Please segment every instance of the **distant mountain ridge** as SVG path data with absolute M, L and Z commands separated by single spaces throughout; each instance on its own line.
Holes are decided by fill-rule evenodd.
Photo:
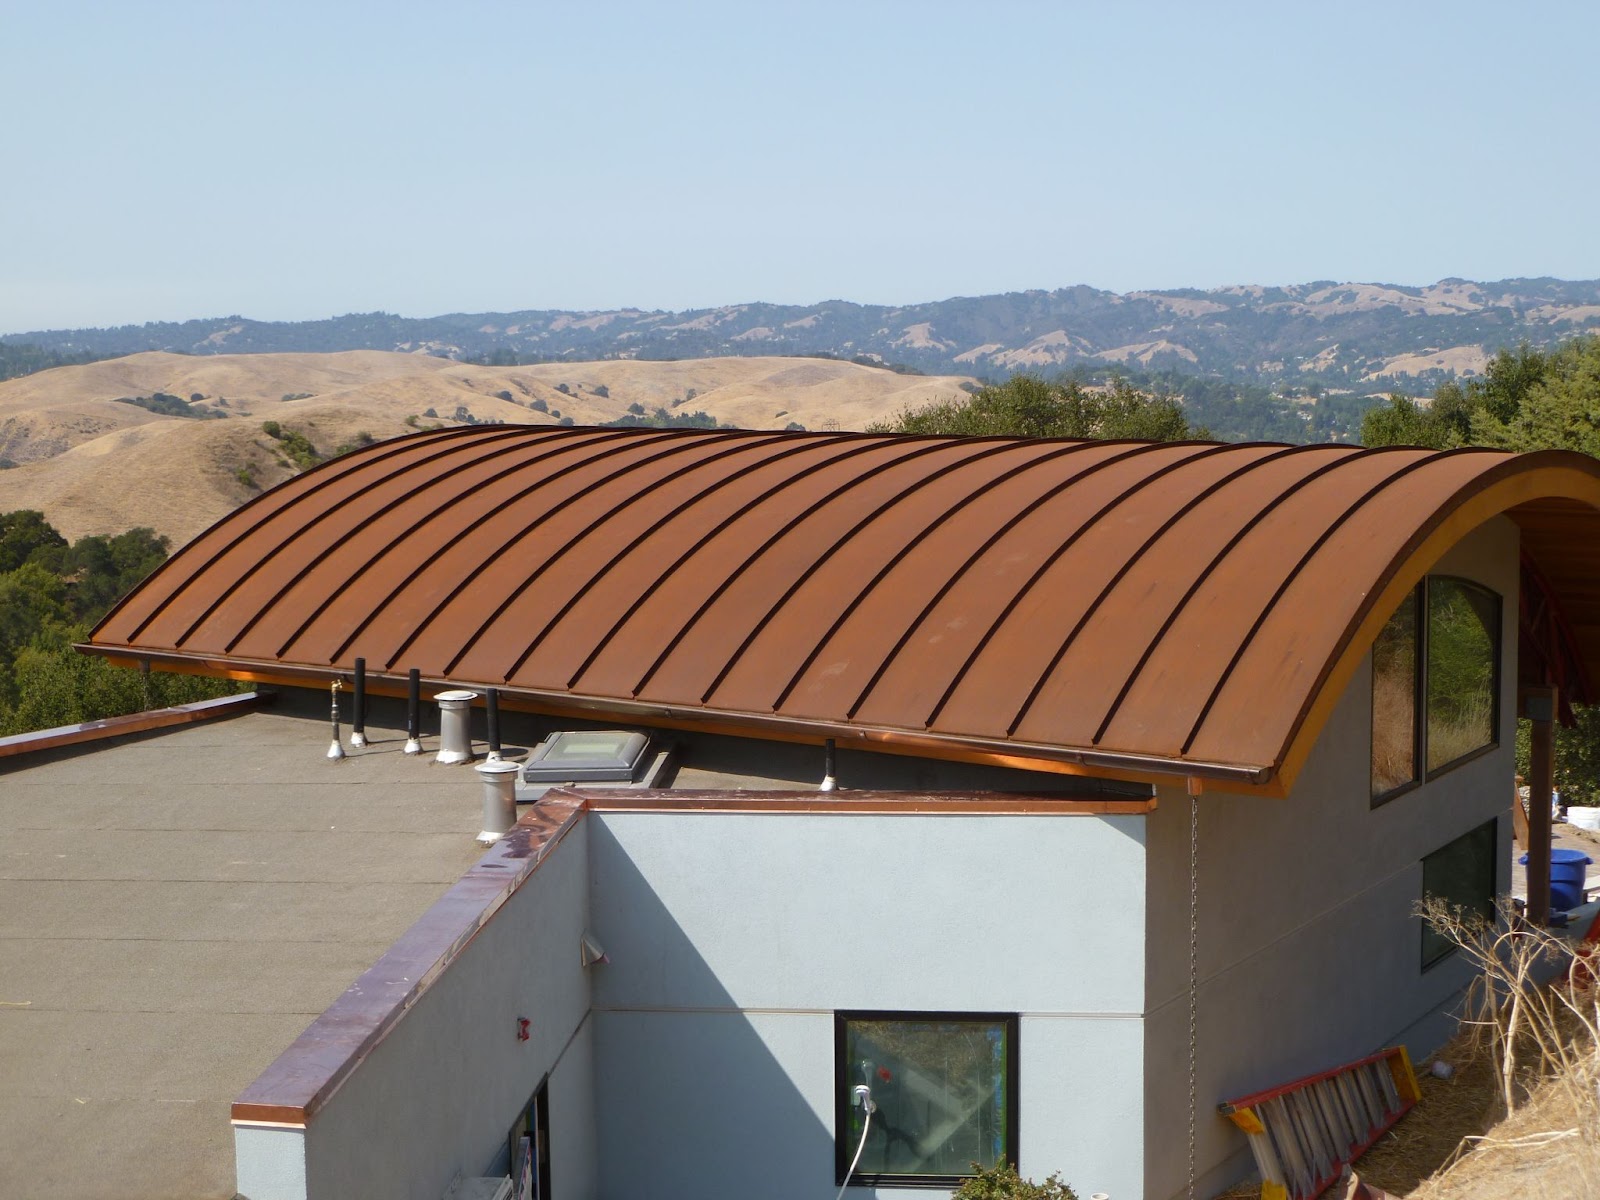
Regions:
M 407 318 L 381 312 L 302 322 L 260 322 L 236 316 L 176 323 L 11 334 L 0 341 L 33 344 L 56 352 L 100 357 L 155 350 L 194 354 L 389 350 L 498 363 L 828 354 L 908 366 L 924 372 L 1001 377 L 1022 369 L 1051 373 L 1078 365 L 1090 370 L 1121 364 L 1132 370 L 1172 370 L 1287 388 L 1311 385 L 1358 392 L 1428 391 L 1445 379 L 1479 374 L 1492 353 L 1523 340 L 1543 346 L 1600 328 L 1600 282 L 1536 278 L 1481 283 L 1452 278 L 1424 287 L 1322 281 L 1283 287 L 1244 286 L 1116 293 L 1083 286 L 938 301 L 901 307 L 829 301 L 807 306 L 750 303 L 681 312 L 623 309 L 599 312 L 531 311 Z

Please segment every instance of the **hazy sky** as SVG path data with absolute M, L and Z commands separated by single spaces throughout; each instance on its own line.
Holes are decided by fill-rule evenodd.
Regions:
M 408 315 L 539 308 L 694 307 L 754 300 L 900 302 L 1083 283 L 1116 290 L 1337 279 L 1423 284 L 1443 277 L 1600 276 L 1599 4 L 1436 3 L 901 3 L 414 3 L 0 0 L 0 102 L 6 170 L 0 178 L 0 332 L 225 315 L 297 320 L 379 308 Z

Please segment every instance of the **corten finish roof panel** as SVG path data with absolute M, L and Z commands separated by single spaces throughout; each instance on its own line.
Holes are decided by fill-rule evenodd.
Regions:
M 403 438 L 343 457 L 267 493 L 201 535 L 135 591 L 94 632 L 91 648 L 271 676 L 347 672 L 359 654 L 380 677 L 416 668 L 431 682 L 503 687 L 546 705 L 572 703 L 644 717 L 709 719 L 725 728 L 864 737 L 904 749 L 1013 758 L 1136 775 L 1175 769 L 1247 786 L 1291 779 L 1330 704 L 1400 595 L 1452 542 L 1500 511 L 1523 525 L 1525 546 L 1561 596 L 1590 669 L 1600 668 L 1600 466 L 1576 455 L 1308 447 L 660 430 L 476 427 Z
M 850 710 L 853 718 L 870 725 L 914 724 L 924 728 L 967 664 L 980 653 L 988 636 L 1028 588 L 1030 580 L 1071 547 L 1101 509 L 1142 484 L 1147 478 L 1218 450 L 1204 445 L 1120 444 L 1086 444 L 1073 455 L 1094 456 L 1090 464 L 1067 476 L 1072 459 L 1061 465 L 1066 487 L 1048 492 L 1045 502 L 1000 529 L 999 536 L 975 549 L 965 561 L 952 561 L 949 579 L 918 618 L 909 636 L 885 648 L 867 689 Z
M 550 668 L 564 675 L 566 687 L 602 695 L 631 696 L 643 670 L 661 651 L 660 613 L 680 613 L 705 601 L 718 581 L 703 568 L 719 553 L 740 555 L 738 548 L 711 550 L 711 544 L 723 537 L 733 538 L 732 527 L 743 528 L 753 549 L 756 536 L 765 536 L 764 526 L 751 519 L 755 511 L 798 503 L 796 485 L 805 480 L 820 488 L 820 471 L 873 449 L 868 441 L 788 440 L 782 450 L 764 454 L 758 461 L 705 482 L 700 492 L 680 510 L 665 511 L 643 541 L 628 554 L 596 564 L 595 580 L 582 609 L 562 617 L 563 628 L 570 622 L 583 656 L 568 667 L 566 659 Z M 509 664 L 497 662 L 503 678 Z M 664 588 L 670 594 L 663 600 L 655 599 Z M 489 660 L 483 669 L 494 670 L 497 663 Z
M 1190 597 L 1200 591 L 1218 560 L 1233 560 L 1249 542 L 1248 533 L 1261 518 L 1297 501 L 1309 482 L 1358 451 L 1345 447 L 1309 447 L 1271 451 L 1243 464 L 1225 460 L 1234 470 L 1175 511 L 1167 524 L 1129 554 L 1122 574 L 1097 597 L 1094 611 L 1062 645 L 1058 657 L 1035 670 L 1036 686 L 1007 730 L 1026 741 L 1051 733 L 1056 714 L 1071 705 L 1095 724 L 1085 731 L 1088 741 L 1106 750 L 1149 745 L 1154 740 L 1180 747 L 1189 727 L 1184 721 L 1185 702 L 1214 678 L 1206 658 L 1226 637 L 1210 622 L 1186 639 L 1172 627 Z M 1105 736 L 1111 721 L 1123 707 L 1124 698 L 1159 650 L 1175 669 L 1145 703 L 1129 705 L 1136 736 Z M 1270 561 L 1236 574 L 1227 616 L 1246 606 L 1270 576 Z M 1274 508 L 1262 508 L 1262 495 L 1286 497 Z M 1106 670 L 1108 653 L 1115 656 L 1114 670 Z
M 993 738 L 1007 738 L 1042 668 L 1057 650 L 1075 640 L 1084 625 L 1149 539 L 1159 534 L 1174 514 L 1241 466 L 1280 452 L 1280 447 L 1245 446 L 1225 454 L 1197 455 L 1161 474 L 1151 473 L 1099 510 L 1066 552 L 1059 555 L 1033 580 L 980 646 L 977 654 L 940 707 L 929 716 L 930 728 L 942 731 L 971 729 Z M 1075 704 L 1053 712 L 1050 726 L 1065 744 L 1088 745 L 1098 720 Z M 1127 646 L 1091 643 L 1086 669 L 1096 672 L 1118 669 Z
M 1126 443 L 1104 443 L 1098 455 L 1071 444 L 1044 443 L 1049 453 L 1012 466 L 1006 474 L 983 488 L 982 494 L 923 524 L 897 555 L 871 574 L 863 574 L 840 585 L 835 607 L 838 611 L 826 633 L 814 642 L 779 700 L 786 713 L 819 717 L 842 712 L 853 717 L 860 701 L 927 612 L 991 542 L 1069 483 L 1081 471 L 1129 451 Z M 1072 454 L 1071 473 L 1032 469 L 1037 462 Z M 1013 567 L 1024 559 L 1014 555 Z
M 1160 745 L 1173 756 L 1180 755 L 1203 705 L 1257 618 L 1294 565 L 1325 531 L 1329 513 L 1348 501 L 1350 490 L 1364 491 L 1402 466 L 1397 456 L 1365 454 L 1350 448 L 1329 447 L 1297 452 L 1292 459 L 1275 461 L 1273 468 L 1309 468 L 1275 506 L 1256 509 L 1231 527 L 1226 542 L 1211 540 L 1194 548 L 1202 553 L 1184 580 L 1186 589 L 1172 606 L 1167 623 L 1144 631 L 1144 656 L 1120 683 L 1124 691 L 1108 709 L 1096 744 L 1108 748 L 1127 744 Z M 1058 700 L 1048 689 L 1041 696 L 1041 708 Z M 1058 689 L 1064 675 L 1051 682 Z
M 769 606 L 762 622 L 728 661 L 727 671 L 706 698 L 716 707 L 801 711 L 783 704 L 789 683 L 839 619 L 864 580 L 872 580 L 923 536 L 963 509 L 983 510 L 991 504 L 989 492 L 1013 473 L 1024 470 L 1058 448 L 1042 443 L 993 445 L 941 474 L 928 473 L 861 517 L 852 527 L 830 538 L 820 538 L 813 565 Z

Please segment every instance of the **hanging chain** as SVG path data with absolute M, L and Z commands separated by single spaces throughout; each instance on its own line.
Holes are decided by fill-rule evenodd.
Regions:
M 1187 1189 L 1188 1200 L 1194 1200 L 1196 1181 L 1197 1107 L 1197 999 L 1198 977 L 1198 886 L 1199 804 L 1197 795 L 1190 795 L 1189 915 L 1188 965 L 1189 969 L 1188 1005 L 1189 1009 L 1188 1074 L 1188 1156 Z

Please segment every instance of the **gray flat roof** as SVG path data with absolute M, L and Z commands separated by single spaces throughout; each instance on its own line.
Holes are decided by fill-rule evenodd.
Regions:
M 235 1177 L 230 1105 L 237 1095 L 479 857 L 480 787 L 473 771 L 402 756 L 403 735 L 368 725 L 376 744 L 339 764 L 327 761 L 328 731 L 287 696 L 283 707 L 148 736 L 0 761 L 0 1196 L 233 1197 Z

